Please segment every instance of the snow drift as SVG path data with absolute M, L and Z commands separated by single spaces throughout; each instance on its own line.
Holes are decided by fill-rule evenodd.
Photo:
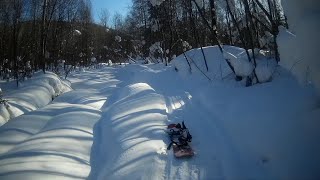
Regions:
M 113 95 L 117 97 L 114 104 L 105 109 L 101 119 L 94 127 L 94 141 L 91 154 L 91 163 L 92 169 L 89 178 L 94 180 L 105 179 L 149 179 L 162 177 L 165 167 L 165 163 L 160 159 L 166 156 L 161 155 L 166 153 L 166 145 L 163 140 L 165 136 L 164 130 L 167 119 L 165 102 L 163 97 L 155 92 L 148 84 L 142 83 L 137 83 L 125 87 L 119 90 Z
M 25 115 L 25 114 L 11 120 L 0 128 L 0 179 L 24 179 L 28 180 L 35 179 L 86 179 L 90 170 L 89 158 L 90 160 L 90 148 L 92 144 L 93 134 L 92 130 L 94 124 L 100 119 L 100 111 L 89 106 L 64 103 L 53 103 L 42 109 L 36 110 Z
M 6 93 L 3 98 L 7 100 L 7 104 L 0 104 L 0 126 L 6 123 L 10 119 L 21 115 L 27 112 L 35 110 L 44 106 L 51 102 L 55 97 L 63 93 L 72 90 L 69 84 L 62 80 L 54 73 L 46 72 L 46 74 L 39 73 L 35 75 L 32 79 L 26 81 L 16 90 Z
M 94 91 L 90 88 L 106 87 L 109 77 L 107 73 L 104 73 L 105 79 L 103 86 L 98 79 L 87 84 L 89 78 L 93 77 L 97 78 L 98 74 L 97 72 L 93 75 L 85 72 L 74 78 L 70 78 L 74 81 L 75 90 L 62 94 L 51 103 L 41 108 L 11 119 L 7 123 L 0 127 L 0 179 L 3 180 L 17 179 L 15 180 L 50 179 L 86 179 L 90 171 L 90 152 L 93 140 L 93 126 L 101 118 L 101 112 L 98 108 L 105 102 L 106 94 L 102 97 L 98 90 Z M 33 84 L 32 80 L 25 83 Z M 43 77 L 42 74 L 39 78 Z
M 232 71 L 224 59 L 222 54 L 217 46 L 210 46 L 208 47 L 203 47 L 203 49 L 207 62 L 208 68 L 209 70 L 207 71 L 204 59 L 202 55 L 202 52 L 200 48 L 194 49 L 193 49 L 182 54 L 177 57 L 171 62 L 182 76 L 186 76 L 189 74 L 200 74 L 204 73 L 209 77 L 212 79 L 222 79 L 229 75 Z M 236 51 L 240 52 L 240 49 L 233 49 Z
M 277 65 L 276 61 L 272 58 L 268 57 L 263 51 L 257 50 L 254 51 L 257 64 L 255 68 L 252 61 L 250 63 L 245 50 L 241 48 L 232 46 L 223 46 L 223 53 L 219 50 L 218 46 L 209 46 L 207 47 L 203 47 L 203 51 L 207 62 L 207 66 L 204 58 L 200 48 L 190 50 L 179 56 L 172 61 L 172 63 L 182 76 L 186 76 L 189 74 L 201 75 L 204 77 L 206 76 L 212 80 L 224 80 L 230 77 L 234 74 L 231 69 L 227 62 L 227 60 L 234 69 L 236 75 L 244 78 L 252 75 L 253 71 L 255 72 L 260 82 L 267 82 L 271 80 L 273 74 L 276 69 Z M 251 50 L 249 50 L 249 54 L 252 60 L 253 55 Z

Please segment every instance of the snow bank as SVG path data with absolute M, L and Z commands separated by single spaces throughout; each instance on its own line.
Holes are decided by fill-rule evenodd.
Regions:
M 75 89 L 59 96 L 51 103 L 39 109 L 22 115 L 12 119 L 0 127 L 0 179 L 24 179 L 28 180 L 35 179 L 86 179 L 90 171 L 90 153 L 93 140 L 93 126 L 101 117 L 101 112 L 99 109 L 105 101 L 107 93 L 101 94 L 97 89 L 107 88 L 110 82 L 110 77 L 108 73 L 104 72 L 99 73 L 95 70 L 96 74 L 89 71 L 84 73 L 80 73 L 76 76 L 70 75 Z M 24 84 L 39 83 L 46 81 L 42 74 L 33 81 Z M 48 79 L 48 83 L 53 83 L 52 89 L 56 92 L 54 84 L 59 86 L 58 81 L 54 83 L 55 79 Z M 51 73 L 45 76 L 52 77 Z M 103 73 L 104 77 L 100 77 Z M 40 82 L 36 82 L 38 78 Z
M 90 148 L 92 144 L 93 134 L 93 126 L 100 118 L 101 111 L 89 106 L 64 103 L 53 103 L 42 109 L 36 110 L 30 113 L 22 115 L 11 120 L 0 128 L 0 176 L 2 180 L 19 179 L 86 179 L 90 171 Z
M 203 47 L 203 50 L 207 61 L 208 67 L 209 70 L 207 71 L 204 59 L 200 48 L 196 49 L 193 49 L 182 54 L 177 57 L 173 60 L 171 62 L 181 75 L 185 77 L 192 73 L 193 74 L 197 75 L 201 75 L 203 73 L 202 72 L 212 79 L 222 79 L 229 75 L 232 72 L 228 65 L 224 59 L 218 47 L 216 46 L 210 46 L 208 47 Z M 232 49 L 236 51 L 239 49 Z M 191 70 L 190 68 L 191 65 Z
M 83 73 L 74 73 L 70 75 L 70 79 L 75 90 L 62 94 L 51 103 L 39 109 L 22 115 L 12 119 L 0 127 L 0 180 L 13 179 L 24 179 L 28 180 L 35 179 L 86 179 L 90 171 L 90 153 L 93 140 L 93 126 L 101 117 L 101 113 L 100 109 L 113 88 L 113 85 L 117 83 L 108 72 L 95 69 L 94 73 L 90 70 Z M 27 82 L 24 84 L 36 83 L 37 76 L 34 81 Z M 39 76 L 40 85 L 45 78 Z M 49 78 L 48 82 L 53 81 Z M 52 89 L 55 89 L 53 85 Z
M 320 1 L 308 0 L 304 1 L 296 0 L 282 0 L 282 4 L 285 12 L 288 18 L 289 30 L 285 30 L 284 28 L 280 28 L 280 33 L 277 40 L 279 45 L 280 52 L 281 62 L 283 66 L 291 71 L 298 79 L 301 83 L 306 84 L 313 83 L 320 94 L 320 63 L 318 51 L 320 22 L 319 20 L 320 14 Z
M 256 48 L 253 51 L 249 48 L 248 53 L 252 61 L 253 61 L 253 54 L 254 52 L 256 62 L 256 66 L 254 69 L 253 62 L 250 62 L 249 62 L 247 54 L 245 50 L 244 50 L 236 56 L 239 60 L 240 62 L 235 66 L 233 66 L 238 68 L 239 70 L 237 71 L 244 72 L 239 75 L 243 77 L 250 76 L 253 70 L 255 72 L 260 83 L 267 82 L 271 80 L 272 76 L 276 70 L 277 66 L 278 66 L 276 60 L 270 56 L 270 52 L 268 51 L 261 50 Z M 236 68 L 235 71 L 237 72 Z M 239 74 L 238 72 L 237 75 Z
M 259 80 L 259 82 L 267 82 L 271 81 L 276 70 L 278 65 L 275 59 L 263 58 L 265 59 L 260 59 L 257 61 L 257 65 L 255 69 L 255 74 L 256 72 L 257 77 Z
M 114 102 L 111 106 L 105 107 L 103 115 L 100 121 L 94 126 L 94 141 L 91 153 L 91 164 L 92 168 L 89 179 L 99 180 L 100 179 L 150 179 L 163 177 L 165 167 L 165 163 L 161 159 L 165 157 L 161 154 L 166 154 L 166 145 L 163 140 L 165 136 L 164 130 L 167 118 L 165 109 L 166 109 L 165 101 L 163 97 L 155 92 L 148 84 L 142 83 L 137 83 L 125 87 L 115 92 Z
M 70 85 L 63 81 L 54 73 L 46 72 L 46 74 L 38 73 L 31 79 L 23 82 L 18 89 L 12 91 L 5 94 L 3 98 L 4 99 L 8 100 L 7 105 L 1 104 L 0 107 L 0 125 L 4 124 L 10 119 L 21 115 L 27 112 L 35 110 L 44 106 L 51 102 L 53 98 L 63 93 L 71 90 Z
M 226 59 L 228 60 L 234 69 L 236 75 L 243 77 L 251 76 L 254 70 L 260 82 L 266 82 L 271 80 L 273 74 L 276 68 L 277 64 L 275 60 L 269 57 L 268 57 L 267 53 L 257 49 L 254 50 L 257 65 L 255 69 L 252 61 L 250 63 L 246 53 L 244 49 L 238 47 L 228 46 L 223 46 L 224 50 L 223 55 L 217 46 L 210 46 L 208 47 L 204 47 L 203 49 L 207 62 L 208 67 L 208 71 L 207 71 L 202 52 L 200 48 L 191 50 L 179 56 L 172 61 L 173 65 L 178 71 L 181 75 L 186 76 L 189 74 L 194 74 L 203 76 L 203 73 L 211 79 L 214 80 L 222 80 L 226 78 L 233 73 L 226 61 Z M 253 52 L 249 49 L 249 54 L 252 59 Z
M 246 77 L 251 75 L 254 69 L 253 63 L 249 62 L 248 58 L 244 57 L 238 57 L 226 51 L 225 51 L 223 55 L 226 59 L 228 59 L 230 63 L 234 69 L 235 72 L 237 76 Z

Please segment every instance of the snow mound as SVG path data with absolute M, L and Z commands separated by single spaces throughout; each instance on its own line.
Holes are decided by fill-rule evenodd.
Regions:
M 237 76 L 246 77 L 251 75 L 254 69 L 254 67 L 252 63 L 250 62 L 249 61 L 247 57 L 241 57 L 243 56 L 238 57 L 226 51 L 224 51 L 224 57 L 229 60 L 229 61 L 233 68 L 234 66 L 234 70 Z
M 223 55 L 217 46 L 210 46 L 208 47 L 204 47 L 203 49 L 207 62 L 207 67 L 206 65 L 203 56 L 201 48 L 191 50 L 179 56 L 172 61 L 172 63 L 177 71 L 184 77 L 190 74 L 195 74 L 203 76 L 203 73 L 212 80 L 222 80 L 233 73 L 227 62 L 227 60 L 234 69 L 236 76 L 247 77 L 252 75 L 254 70 L 260 82 L 266 82 L 270 80 L 275 70 L 277 65 L 276 61 L 268 56 L 268 52 L 263 51 L 258 49 L 248 51 L 251 61 L 254 53 L 255 54 L 257 66 L 255 68 L 252 61 L 250 63 L 245 50 L 241 48 L 232 46 L 223 46 Z
M 207 71 L 205 62 L 203 57 L 201 48 L 193 49 L 182 54 L 177 57 L 171 62 L 181 75 L 185 77 L 186 76 L 190 74 L 200 74 L 204 73 L 213 80 L 216 79 L 222 79 L 228 75 L 232 72 L 220 51 L 218 47 L 219 46 L 209 46 L 207 47 L 203 47 L 203 51 L 205 55 L 207 62 L 208 67 L 208 71 Z M 237 51 L 237 47 L 232 50 Z
M 266 82 L 270 81 L 278 65 L 275 59 L 269 59 L 265 58 L 263 59 L 259 59 L 257 62 L 257 67 L 255 68 L 255 72 L 260 83 L 261 82 Z
M 125 100 L 127 98 L 131 96 L 132 96 L 145 93 L 154 92 L 154 89 L 149 86 L 148 84 L 142 83 L 138 83 L 134 84 L 129 86 L 131 87 L 123 88 L 116 92 L 111 96 L 109 97 L 108 102 L 104 105 L 103 109 L 104 108 L 110 104 L 112 104 L 123 99 Z
M 142 83 L 138 83 L 124 87 L 116 92 L 117 99 L 114 99 L 115 103 L 105 108 L 101 119 L 94 127 L 94 140 L 91 153 L 91 165 L 92 167 L 89 179 L 151 179 L 155 177 L 162 177 L 165 169 L 165 164 L 161 159 L 166 152 L 165 136 L 164 128 L 167 120 L 166 111 L 166 106 L 164 97 L 156 93 L 148 84 Z
M 3 99 L 5 99 L 8 101 L 6 105 L 1 103 L 0 108 L 0 125 L 4 124 L 10 119 L 21 115 L 27 112 L 35 110 L 44 106 L 48 104 L 57 96 L 63 93 L 71 90 L 71 86 L 59 78 L 56 74 L 50 72 L 46 72 L 46 74 L 38 73 L 31 79 L 23 82 L 18 89 L 10 92 L 4 95 Z
M 244 50 L 240 53 L 236 55 L 235 55 L 238 61 L 233 67 L 235 67 L 236 74 L 243 77 L 250 76 L 254 70 L 260 83 L 266 82 L 270 81 L 278 65 L 277 64 L 276 60 L 270 56 L 270 52 L 268 51 L 261 50 L 256 48 L 253 51 L 249 48 L 248 53 L 252 61 L 253 61 L 253 52 L 256 60 L 256 65 L 255 69 L 254 66 L 252 62 L 249 62 L 247 54 L 245 50 Z M 231 60 L 231 64 L 235 64 L 232 62 Z
M 93 126 L 100 118 L 101 111 L 89 106 L 65 103 L 55 103 L 47 106 L 42 109 L 39 109 L 27 114 L 25 114 L 11 120 L 0 128 L 0 172 L 2 180 L 11 179 L 86 179 L 90 170 L 89 159 L 90 161 L 90 148 L 92 144 L 93 134 Z

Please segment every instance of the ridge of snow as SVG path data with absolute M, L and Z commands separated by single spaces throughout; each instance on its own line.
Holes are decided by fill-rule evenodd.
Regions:
M 202 47 L 208 64 L 209 71 L 206 70 L 206 67 L 202 53 L 200 48 L 193 49 L 188 51 L 183 54 L 180 55 L 171 61 L 171 64 L 178 70 L 179 74 L 185 77 L 191 74 L 200 75 L 201 75 L 201 71 L 211 78 L 214 79 L 218 79 L 220 80 L 227 76 L 232 72 L 228 65 L 224 59 L 218 47 L 219 46 L 210 46 L 206 47 Z M 187 61 L 189 61 L 189 62 L 191 66 L 191 71 L 189 65 Z
M 165 112 L 165 102 L 164 97 L 158 94 L 146 83 L 135 83 L 119 89 L 116 93 L 118 97 L 112 105 L 104 110 L 101 120 L 94 126 L 94 141 L 91 153 L 91 161 L 92 169 L 89 178 L 94 180 L 103 179 L 125 179 L 129 177 L 132 179 L 147 179 L 161 177 L 165 168 L 165 164 L 161 161 L 161 157 L 166 153 L 166 145 L 163 141 L 165 134 L 164 130 L 167 119 Z M 104 149 L 109 149 L 106 155 Z
M 268 57 L 268 52 L 257 49 L 254 50 L 257 65 L 255 69 L 252 62 L 250 62 L 247 56 L 246 51 L 242 48 L 231 46 L 223 46 L 224 50 L 222 54 L 217 46 L 210 46 L 206 47 L 202 47 L 207 61 L 208 67 L 208 71 L 207 71 L 203 56 L 200 48 L 190 50 L 179 56 L 172 61 L 173 66 L 178 70 L 179 74 L 185 77 L 190 76 L 190 74 L 203 77 L 202 73 L 206 74 L 211 80 L 223 80 L 233 73 L 226 61 L 227 59 L 234 69 L 236 75 L 243 77 L 251 76 L 254 70 L 260 82 L 266 82 L 271 79 L 273 74 L 276 69 L 277 65 L 276 61 L 273 59 Z M 247 50 L 251 58 L 253 55 L 251 50 Z M 189 63 L 191 65 L 191 71 L 189 65 Z M 189 61 L 188 65 L 187 59 Z
M 9 101 L 5 104 L 0 104 L 0 126 L 4 124 L 11 119 L 18 116 L 30 111 L 33 111 L 46 105 L 52 101 L 52 99 L 61 94 L 67 92 L 71 90 L 71 86 L 62 80 L 55 74 L 50 72 L 46 72 L 46 74 L 38 73 L 31 79 L 23 82 L 18 89 L 12 91 L 7 93 L 2 98 Z

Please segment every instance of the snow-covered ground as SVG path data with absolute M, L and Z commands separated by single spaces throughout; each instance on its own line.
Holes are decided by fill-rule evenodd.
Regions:
M 167 67 L 162 64 L 141 65 L 133 64 L 123 66 L 105 67 L 95 70 L 88 70 L 70 75 L 69 79 L 74 90 L 60 95 L 52 103 L 37 110 L 25 114 L 11 120 L 0 128 L 0 179 L 144 179 L 318 179 L 320 175 L 318 169 L 320 163 L 319 125 L 320 110 L 319 98 L 312 87 L 303 87 L 285 70 L 280 67 L 276 68 L 271 82 L 256 85 L 245 88 L 243 82 L 234 82 L 220 52 L 209 48 L 204 48 L 208 56 L 209 72 L 203 72 L 214 81 L 209 81 L 202 73 L 192 69 L 190 74 L 182 55 L 176 58 L 174 64 Z M 175 159 L 171 151 L 166 150 L 169 140 L 165 132 L 166 124 L 180 122 L 184 120 L 194 138 L 191 144 L 197 154 L 189 159 Z M 194 50 L 186 54 L 193 58 L 199 68 L 204 68 L 203 59 L 197 53 L 201 54 L 200 50 Z M 227 47 L 228 52 L 236 55 L 242 52 L 240 48 Z
M 308 0 L 303 1 L 297 0 L 282 0 L 281 3 L 285 14 L 288 20 L 289 28 L 288 30 L 282 27 L 280 27 L 279 35 L 277 40 L 279 47 L 281 59 L 281 65 L 291 71 L 299 81 L 302 84 L 311 84 L 317 88 L 319 95 L 320 93 L 320 71 L 319 48 L 318 49 L 320 37 L 319 39 L 320 20 L 319 22 L 320 14 L 320 1 Z
M 43 107 L 49 103 L 56 97 L 62 94 L 71 90 L 70 83 L 61 79 L 53 73 L 48 72 L 45 74 L 39 72 L 35 74 L 32 78 L 23 82 L 19 82 L 19 87 L 16 87 L 16 82 L 14 81 L 7 82 L 3 81 L 0 82 L 0 87 L 2 87 L 3 93 L 3 99 L 7 100 L 7 104 L 0 104 L 0 126 L 4 124 L 9 120 L 13 118 L 17 117 L 23 114 L 37 109 Z

